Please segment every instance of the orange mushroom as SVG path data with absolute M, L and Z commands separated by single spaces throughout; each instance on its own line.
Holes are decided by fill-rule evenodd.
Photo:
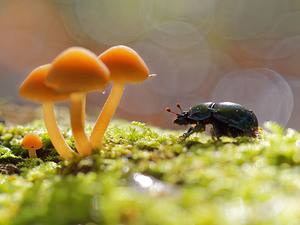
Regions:
M 144 81 L 150 77 L 156 75 L 149 75 L 149 71 L 146 65 L 140 56 L 132 49 L 126 46 L 120 45 L 111 48 L 107 50 L 98 57 L 107 66 L 110 71 L 110 82 L 114 83 L 110 94 L 100 114 L 92 131 L 90 138 L 91 143 L 93 148 L 100 147 L 102 142 L 103 136 L 116 109 L 123 93 L 124 87 L 126 83 L 140 83 Z
M 45 84 L 55 89 L 57 93 L 70 93 L 70 103 L 71 125 L 75 141 L 77 145 L 79 154 L 82 155 L 91 155 L 92 151 L 92 146 L 85 133 L 84 126 L 84 115 L 85 109 L 84 109 L 86 93 L 90 91 L 95 91 L 102 90 L 107 86 L 109 77 L 109 69 L 99 60 L 95 54 L 88 50 L 80 47 L 71 47 L 60 54 L 55 58 L 45 80 Z
M 22 148 L 27 149 L 29 153 L 29 157 L 32 158 L 37 158 L 36 151 L 36 150 L 41 148 L 43 144 L 41 138 L 37 135 L 33 133 L 29 133 L 24 136 L 22 143 Z
M 56 122 L 54 111 L 54 102 L 69 99 L 69 94 L 56 94 L 54 89 L 46 86 L 44 82 L 45 81 L 45 77 L 51 65 L 47 64 L 39 67 L 33 70 L 25 80 L 20 87 L 19 90 L 20 95 L 24 98 L 39 102 L 42 102 L 43 110 L 43 114 L 45 125 L 49 135 L 51 141 L 56 150 L 61 157 L 65 159 L 73 158 L 76 153 L 68 146 L 60 132 Z

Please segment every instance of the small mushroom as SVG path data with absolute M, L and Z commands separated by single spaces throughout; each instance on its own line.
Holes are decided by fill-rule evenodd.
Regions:
M 29 133 L 24 136 L 22 143 L 22 148 L 27 149 L 29 153 L 29 157 L 32 158 L 37 158 L 36 151 L 36 150 L 41 148 L 43 144 L 41 138 L 37 135 L 33 133 Z
M 46 86 L 44 82 L 45 81 L 45 77 L 51 65 L 47 64 L 39 67 L 33 70 L 25 80 L 19 89 L 19 92 L 22 97 L 28 99 L 38 102 L 42 102 L 43 110 L 43 116 L 46 128 L 48 132 L 51 141 L 56 150 L 61 157 L 65 159 L 73 158 L 76 154 L 68 145 L 60 132 L 56 122 L 54 111 L 54 102 L 61 101 L 69 99 L 69 94 L 57 94 L 54 89 Z
M 103 90 L 107 86 L 109 77 L 109 69 L 99 60 L 95 54 L 88 50 L 80 47 L 71 47 L 60 54 L 55 58 L 45 80 L 46 85 L 55 89 L 57 93 L 68 93 L 70 96 L 70 104 L 71 124 L 72 130 L 79 155 L 91 155 L 92 151 L 92 146 L 88 138 L 85 133 L 84 126 L 84 117 L 85 109 L 84 109 L 86 94 L 86 92 Z
M 110 82 L 113 82 L 113 86 L 110 94 L 100 114 L 92 131 L 90 138 L 91 143 L 93 148 L 100 147 L 102 142 L 103 136 L 116 109 L 123 93 L 124 87 L 126 83 L 140 83 L 144 81 L 150 77 L 156 75 L 149 75 L 149 71 L 146 65 L 140 56 L 132 49 L 126 46 L 121 45 L 110 48 L 101 54 L 98 58 L 107 66 L 110 71 Z

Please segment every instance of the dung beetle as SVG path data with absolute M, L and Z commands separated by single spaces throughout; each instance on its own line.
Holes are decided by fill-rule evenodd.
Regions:
M 247 136 L 251 137 L 255 137 L 257 134 L 259 129 L 258 126 L 258 121 L 253 111 L 239 104 L 230 102 L 222 102 L 218 103 L 210 102 L 206 102 L 194 106 L 188 111 L 183 111 L 178 103 L 177 106 L 181 112 L 181 114 L 176 113 L 167 108 L 166 111 L 170 112 L 176 115 L 177 117 L 174 121 L 175 124 L 182 125 L 186 125 L 191 124 L 195 126 L 190 127 L 188 131 L 181 136 L 185 139 L 195 132 L 201 132 L 205 131 L 205 125 L 212 124 L 211 134 L 213 138 L 216 137 L 219 141 L 221 136 L 236 137 Z

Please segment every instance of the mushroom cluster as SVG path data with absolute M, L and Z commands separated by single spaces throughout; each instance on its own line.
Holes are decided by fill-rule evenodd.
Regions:
M 122 96 L 125 83 L 139 83 L 154 75 L 149 75 L 149 71 L 146 65 L 140 56 L 132 49 L 123 45 L 110 48 L 98 57 L 90 51 L 81 47 L 72 47 L 67 49 L 57 56 L 51 64 L 42 65 L 31 72 L 20 87 L 19 92 L 22 97 L 31 100 L 42 103 L 44 120 L 51 142 L 60 156 L 65 159 L 69 159 L 77 156 L 92 155 L 92 149 L 101 147 L 103 136 Z M 113 87 L 109 96 L 100 114 L 92 131 L 90 138 L 88 138 L 85 132 L 85 104 L 87 92 L 100 91 L 104 89 L 112 81 Z M 54 108 L 54 102 L 67 100 L 70 99 L 70 114 L 71 126 L 77 152 L 69 147 L 60 132 L 55 119 Z

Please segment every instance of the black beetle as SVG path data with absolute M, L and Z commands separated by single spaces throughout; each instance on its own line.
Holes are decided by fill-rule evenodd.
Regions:
M 230 102 L 222 102 L 218 103 L 210 102 L 206 102 L 194 106 L 188 111 L 183 111 L 178 103 L 177 106 L 180 110 L 181 114 L 176 113 L 167 108 L 166 111 L 170 112 L 176 115 L 178 117 L 173 122 L 179 125 L 195 124 L 194 126 L 190 127 L 188 131 L 184 133 L 182 137 L 185 139 L 195 132 L 203 132 L 206 125 L 210 124 L 212 125 L 211 134 L 213 138 L 216 137 L 219 141 L 222 136 L 234 137 L 246 136 L 255 137 L 258 132 L 258 121 L 253 111 L 239 104 Z

